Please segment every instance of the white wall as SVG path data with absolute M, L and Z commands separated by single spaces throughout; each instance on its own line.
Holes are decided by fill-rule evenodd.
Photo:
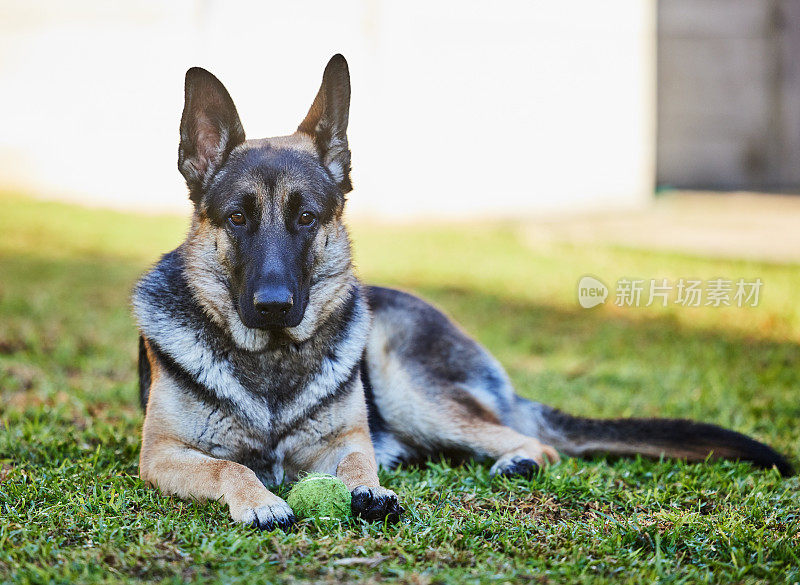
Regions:
M 509 1 L 489 4 L 478 0 L 422 1 L 369 0 L 269 2 L 198 0 L 120 2 L 80 0 L 67 3 L 24 0 L 0 0 L 0 188 L 15 188 L 97 204 L 154 209 L 183 209 L 186 194 L 175 165 L 184 69 L 197 64 L 213 71 L 232 92 L 249 137 L 290 133 L 300 121 L 316 92 L 324 65 L 334 52 L 343 52 L 350 63 L 353 88 L 350 137 L 354 156 L 351 213 L 392 217 L 514 216 L 543 210 L 638 206 L 650 197 L 654 179 L 655 0 Z

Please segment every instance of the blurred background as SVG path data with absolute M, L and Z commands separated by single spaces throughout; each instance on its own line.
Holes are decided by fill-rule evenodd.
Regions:
M 486 11 L 484 1 L 392 2 L 381 0 L 346 0 L 342 2 L 257 2 L 198 0 L 118 2 L 83 0 L 68 3 L 21 0 L 2 0 L 0 76 L 1 87 L 0 184 L 97 204 L 170 210 L 186 204 L 175 163 L 184 71 L 197 64 L 214 72 L 230 90 L 250 138 L 291 133 L 304 115 L 317 90 L 324 65 L 333 53 L 342 52 L 350 62 L 353 90 L 350 134 L 354 156 L 353 212 L 392 218 L 447 211 L 452 215 L 510 215 L 542 209 L 640 205 L 652 195 L 655 169 L 656 2 L 638 0 L 501 3 Z
M 356 190 L 351 197 L 351 213 L 393 219 L 447 212 L 450 217 L 514 217 L 535 212 L 641 208 L 653 200 L 655 188 L 796 191 L 800 185 L 800 2 L 793 0 L 628 0 L 508 1 L 491 6 L 476 0 L 442 2 L 369 0 L 281 3 L 210 0 L 111 2 L 104 0 L 77 0 L 67 3 L 36 0 L 0 0 L 0 188 L 15 188 L 92 204 L 152 210 L 185 209 L 184 190 L 175 166 L 184 71 L 197 64 L 213 71 L 231 91 L 250 138 L 293 132 L 315 94 L 326 61 L 335 51 L 349 59 L 353 86 L 351 129 Z

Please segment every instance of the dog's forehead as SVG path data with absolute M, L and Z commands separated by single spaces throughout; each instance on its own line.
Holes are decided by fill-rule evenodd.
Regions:
M 317 215 L 323 223 L 338 213 L 344 204 L 344 199 L 329 171 L 323 165 L 310 139 L 290 137 L 249 140 L 234 149 L 209 188 L 203 206 L 207 215 L 221 223 L 233 207 L 251 206 L 248 212 L 266 216 L 270 222 L 287 210 L 294 210 L 301 203 Z
M 229 188 L 251 192 L 264 197 L 279 197 L 295 191 L 313 194 L 317 193 L 321 194 L 329 190 L 332 181 L 315 152 L 304 148 L 296 148 L 293 144 L 269 139 L 249 141 L 242 145 L 232 154 L 226 167 L 225 178 Z

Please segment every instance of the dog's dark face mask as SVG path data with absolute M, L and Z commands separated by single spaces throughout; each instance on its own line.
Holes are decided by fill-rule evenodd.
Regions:
M 231 154 L 218 179 L 212 182 L 204 201 L 207 216 L 216 227 L 225 231 L 228 242 L 223 256 L 229 276 L 229 289 L 242 322 L 249 328 L 275 328 L 296 327 L 303 320 L 318 254 L 317 239 L 331 221 L 339 215 L 343 201 L 341 191 L 315 156 L 289 149 L 274 148 L 266 144 L 242 147 Z
M 350 155 L 346 135 L 350 91 L 347 65 L 343 57 L 336 55 L 327 65 L 320 90 L 308 114 L 293 136 L 247 142 L 232 99 L 220 82 L 205 70 L 194 68 L 187 72 L 178 166 L 187 181 L 197 217 L 209 223 L 217 231 L 216 246 L 226 274 L 227 286 L 239 317 L 246 327 L 258 329 L 281 329 L 299 326 L 305 314 L 323 240 L 326 245 L 331 224 L 339 221 L 344 203 L 344 194 L 350 190 Z

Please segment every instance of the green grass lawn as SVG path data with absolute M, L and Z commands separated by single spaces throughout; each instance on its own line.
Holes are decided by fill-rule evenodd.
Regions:
M 0 582 L 112 582 L 125 581 L 259 583 L 277 582 L 532 583 L 629 582 L 800 582 L 800 482 L 742 464 L 631 460 L 566 460 L 532 481 L 488 478 L 487 465 L 450 466 L 442 462 L 382 473 L 382 481 L 399 493 L 408 511 L 401 524 L 389 527 L 359 523 L 333 527 L 304 522 L 291 532 L 260 533 L 232 524 L 223 505 L 194 503 L 161 496 L 136 478 L 142 416 L 137 404 L 136 333 L 129 311 L 129 291 L 138 274 L 180 241 L 188 223 L 184 219 L 115 213 L 3 195 L 0 220 Z M 800 285 L 799 266 L 710 259 L 599 246 L 533 245 L 518 225 L 393 227 L 361 225 L 353 230 L 357 260 L 364 280 L 412 290 L 440 305 L 491 350 L 507 368 L 520 393 L 579 414 L 690 417 L 729 426 L 772 444 L 797 464 L 800 457 L 800 310 L 794 296 Z M 618 278 L 760 277 L 765 284 L 758 308 L 618 308 L 611 304 L 587 311 L 577 306 L 575 285 L 588 272 L 613 285 Z

